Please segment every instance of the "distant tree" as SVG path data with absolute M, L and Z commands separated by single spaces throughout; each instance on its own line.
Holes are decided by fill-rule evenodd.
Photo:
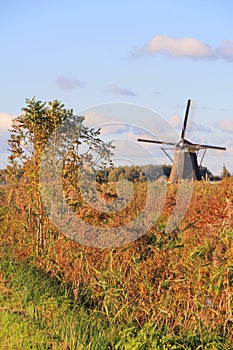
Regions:
M 135 182 L 143 181 L 144 179 L 142 169 L 138 166 L 131 166 L 130 171 L 130 176 L 129 180 Z
M 170 165 L 164 165 L 166 164 L 162 165 L 162 169 L 164 174 L 167 178 L 170 176 L 172 166 Z
M 123 174 L 123 167 L 119 166 L 120 167 L 116 167 L 112 169 L 110 169 L 108 177 L 108 181 L 111 182 L 117 182 L 119 177 L 122 172 Z
M 163 166 L 158 165 L 148 164 L 149 165 L 137 166 L 119 166 L 109 170 L 108 177 L 108 181 L 111 182 L 116 182 L 120 180 L 125 179 L 132 182 L 137 182 L 154 181 L 163 176 L 169 177 L 171 169 L 171 165 L 161 165 Z
M 222 175 L 221 173 L 222 178 L 229 178 L 231 175 L 229 171 L 227 169 L 225 165 L 223 166 Z
M 144 173 L 147 180 L 148 181 L 153 181 L 159 178 L 164 175 L 164 170 L 163 172 L 162 166 L 158 165 L 149 164 L 147 165 L 142 166 L 142 169 Z
M 213 178 L 213 174 L 206 168 L 208 167 L 200 166 L 199 168 L 201 177 L 202 179 L 206 179 L 206 176 L 208 179 L 212 179 Z

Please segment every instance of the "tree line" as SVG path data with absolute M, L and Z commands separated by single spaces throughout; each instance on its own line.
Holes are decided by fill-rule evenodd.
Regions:
M 147 165 L 138 166 L 131 165 L 133 166 L 124 165 L 126 166 L 119 166 L 105 169 L 101 170 L 97 173 L 97 181 L 101 183 L 106 182 L 104 183 L 111 182 L 115 182 L 119 181 L 123 179 L 127 180 L 131 182 L 136 182 L 155 181 L 163 177 L 165 180 L 169 178 L 172 166 L 165 164 L 160 165 L 156 164 L 149 164 Z M 222 172 L 220 176 L 216 175 L 213 175 L 211 171 L 207 167 L 201 166 L 199 168 L 202 180 L 219 181 L 223 178 L 231 177 L 230 173 L 224 165 Z
M 122 165 L 113 167 L 109 167 L 99 170 L 92 169 L 94 174 L 95 174 L 97 183 L 117 182 L 121 180 L 127 180 L 131 182 L 138 182 L 155 181 L 161 178 L 167 179 L 169 178 L 172 166 L 165 164 L 160 165 L 156 164 L 147 164 L 149 165 L 136 166 L 132 165 L 132 166 L 125 165 L 125 166 Z M 221 176 L 214 175 L 209 171 L 207 167 L 201 166 L 200 169 L 201 176 L 203 180 L 207 179 L 211 181 L 219 181 L 223 178 L 227 178 L 231 176 L 230 172 L 227 169 L 224 165 L 222 171 Z M 7 181 L 7 175 L 9 171 L 10 167 L 9 166 L 5 169 L 0 169 L 0 184 L 4 185 Z M 15 170 L 15 176 L 19 179 L 24 175 L 24 171 L 23 167 L 19 166 Z

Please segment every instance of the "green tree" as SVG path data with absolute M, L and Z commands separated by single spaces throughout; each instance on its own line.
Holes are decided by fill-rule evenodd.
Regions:
M 77 174 L 84 162 L 88 160 L 90 168 L 94 169 L 100 161 L 100 168 L 109 162 L 111 165 L 112 148 L 111 143 L 105 143 L 99 137 L 100 133 L 100 129 L 96 130 L 84 126 L 84 117 L 75 115 L 72 109 L 67 110 L 61 102 L 56 100 L 49 102 L 36 101 L 35 97 L 31 99 L 26 99 L 26 107 L 22 108 L 23 113 L 13 120 L 9 144 L 11 149 L 11 153 L 9 159 L 12 174 L 16 174 L 19 169 L 23 169 L 24 182 L 31 199 L 30 207 L 32 206 L 36 220 L 35 228 L 37 233 L 36 237 L 38 253 L 44 247 L 43 212 L 39 188 L 39 174 L 41 159 L 43 153 L 46 145 L 52 134 L 55 135 L 52 140 L 56 140 L 56 133 L 59 129 L 61 142 L 59 149 L 56 149 L 56 157 L 55 162 L 63 162 L 64 173 L 64 177 L 77 186 Z M 62 134 L 62 126 L 65 123 L 72 135 L 76 132 L 76 138 L 69 141 L 69 133 Z M 66 149 L 66 156 L 64 160 L 64 149 Z

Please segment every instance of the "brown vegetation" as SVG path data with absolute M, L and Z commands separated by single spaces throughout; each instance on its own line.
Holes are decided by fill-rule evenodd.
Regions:
M 176 185 L 171 185 L 168 191 L 166 204 L 163 213 L 155 226 L 140 239 L 128 245 L 112 249 L 102 249 L 86 247 L 74 242 L 56 230 L 43 211 L 43 245 L 38 253 L 38 244 L 36 234 L 38 222 L 37 218 L 38 214 L 33 207 L 32 200 L 25 190 L 23 178 L 12 186 L 1 186 L 1 239 L 2 251 L 11 251 L 13 258 L 31 260 L 46 271 L 65 282 L 72 284 L 76 299 L 93 307 L 98 307 L 100 313 L 106 310 L 120 320 L 131 317 L 131 322 L 141 326 L 150 320 L 161 328 L 166 328 L 174 332 L 195 329 L 201 324 L 211 330 L 217 330 L 232 340 L 233 335 L 232 330 L 233 317 L 232 312 L 232 286 L 233 282 L 232 205 L 233 183 L 231 178 L 217 184 L 195 183 L 193 195 L 189 208 L 181 224 L 174 232 L 166 233 L 164 227 L 176 200 Z M 144 201 L 138 199 L 132 202 L 121 217 L 116 215 L 110 218 L 107 225 L 120 225 L 125 218 L 129 219 L 135 212 L 143 208 Z M 143 198 L 146 184 L 137 184 L 137 198 Z M 96 215 L 92 219 L 100 225 L 104 225 L 102 217 Z

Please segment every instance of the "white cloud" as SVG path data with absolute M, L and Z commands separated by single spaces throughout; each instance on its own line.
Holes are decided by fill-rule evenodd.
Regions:
M 167 36 L 162 35 L 158 35 L 153 38 L 144 48 L 144 52 L 151 53 L 166 52 L 170 56 L 183 56 L 195 58 L 199 58 L 204 57 L 211 56 L 212 52 L 210 46 L 196 39 L 192 38 L 171 38 Z
M 87 112 L 85 115 L 85 124 L 91 127 L 95 127 L 97 125 L 103 124 L 110 121 L 111 120 L 102 114 L 94 112 L 96 111 L 90 111 L 92 112 Z
M 233 131 L 233 121 L 228 119 L 223 119 L 218 121 L 214 124 L 214 125 L 222 131 L 225 132 L 232 133 Z
M 136 94 L 131 90 L 126 88 L 118 87 L 117 85 L 113 84 L 109 84 L 106 89 L 108 91 L 114 94 L 116 94 L 128 96 L 136 96 Z
M 0 132 L 7 131 L 11 126 L 12 120 L 15 116 L 5 113 L 0 113 Z
M 80 80 L 76 77 L 72 78 L 64 77 L 60 77 L 56 80 L 56 84 L 57 84 L 59 88 L 66 90 L 71 90 L 76 88 L 77 87 L 82 87 L 86 84 L 84 82 Z
M 135 164 L 133 165 L 144 164 L 154 164 L 158 163 L 157 159 L 164 156 L 163 152 L 161 151 L 160 147 L 155 147 L 150 144 L 139 142 L 135 138 L 135 134 L 131 139 L 129 134 L 129 138 L 123 139 L 114 140 L 113 145 L 115 145 L 114 153 L 114 157 L 113 161 L 121 164 L 125 163 L 130 165 Z
M 190 131 L 194 132 L 211 133 L 211 128 L 202 124 L 198 123 L 197 123 L 194 121 L 190 121 L 190 123 L 188 123 L 187 130 L 189 133 Z M 180 133 L 182 129 L 183 120 L 178 116 L 177 115 L 173 115 L 173 116 L 169 118 L 169 121 L 174 128 Z
M 174 115 L 170 117 L 169 120 L 170 124 L 176 129 L 180 130 L 182 125 L 182 122 L 180 117 L 176 115 Z
M 221 46 L 217 48 L 217 50 L 216 51 L 218 56 L 228 61 L 233 61 L 233 42 L 232 42 L 228 40 L 222 40 Z
M 121 134 L 128 131 L 129 130 L 129 126 L 127 123 L 114 121 L 113 119 L 105 116 L 105 115 L 91 111 L 92 112 L 87 112 L 85 115 L 85 123 L 83 123 L 89 127 L 93 127 L 96 129 L 100 127 L 101 129 L 101 135 Z
M 225 156 L 227 157 L 231 157 L 232 159 L 233 153 L 233 142 L 232 138 L 228 138 L 230 139 L 225 139 L 224 144 L 224 145 L 226 148 Z
M 222 59 L 228 61 L 233 61 L 233 42 L 228 40 L 222 40 L 221 44 L 217 48 L 213 48 L 208 44 L 197 39 L 190 37 L 186 37 L 174 38 L 164 35 L 156 35 L 142 48 L 131 51 L 131 56 L 134 57 L 140 56 L 144 54 L 157 54 L 162 53 L 166 54 L 171 57 L 183 57 L 195 59 L 209 59 L 207 60 Z
M 138 142 L 137 140 L 138 138 L 145 139 L 152 139 L 151 135 L 149 134 L 145 131 L 135 127 L 131 127 L 126 136 L 127 138 L 128 139 L 133 141 Z M 149 147 L 152 146 L 154 146 L 154 144 L 150 144 L 149 142 Z

